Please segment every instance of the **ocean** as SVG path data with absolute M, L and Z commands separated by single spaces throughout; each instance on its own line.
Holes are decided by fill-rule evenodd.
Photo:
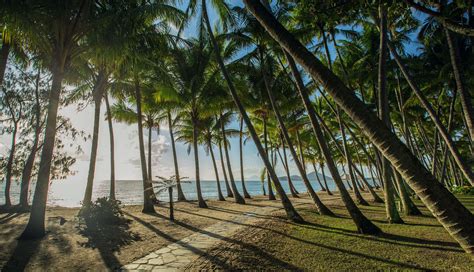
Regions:
M 76 207 L 80 206 L 84 195 L 85 186 L 85 182 L 75 182 L 66 180 L 52 181 L 50 188 L 47 202 L 48 206 Z M 116 198 L 126 205 L 143 204 L 142 184 L 142 180 L 116 180 Z M 217 199 L 217 185 L 216 181 L 205 180 L 201 182 L 202 195 L 206 199 Z M 109 195 L 110 180 L 100 180 L 95 182 L 93 190 L 93 199 Z M 262 185 L 261 181 L 249 180 L 245 182 L 247 190 L 250 195 L 263 195 Z M 183 192 L 188 200 L 193 200 L 197 199 L 195 181 L 191 181 L 182 184 Z M 17 182 L 13 182 L 11 189 L 11 202 L 16 205 L 19 201 L 20 186 Z M 303 193 L 306 189 L 302 181 L 296 180 L 293 183 L 298 192 Z M 5 203 L 4 189 L 5 185 L 3 181 L 0 185 L 0 206 Z M 288 181 L 282 180 L 281 183 L 285 191 L 289 193 Z M 159 200 L 168 201 L 168 193 L 165 192 L 159 196 Z M 331 178 L 328 177 L 328 185 L 331 190 L 336 190 Z M 316 181 L 311 181 L 313 187 L 317 192 L 321 189 L 319 185 Z M 240 181 L 235 181 L 238 189 L 242 195 L 242 186 Z M 225 182 L 221 181 L 221 186 L 224 196 L 226 196 Z M 30 204 L 33 196 L 31 192 L 30 197 Z M 176 189 L 173 196 L 177 197 Z M 265 190 L 267 191 L 267 184 L 265 184 Z M 34 182 L 32 186 L 34 191 Z

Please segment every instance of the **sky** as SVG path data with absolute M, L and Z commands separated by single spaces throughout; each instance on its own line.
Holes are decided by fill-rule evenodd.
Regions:
M 141 173 L 139 155 L 137 125 L 130 125 L 114 122 L 115 144 L 116 179 L 123 180 L 134 180 L 141 179 Z M 153 176 L 170 176 L 174 174 L 174 169 L 169 132 L 166 125 L 161 128 L 159 135 L 155 130 L 152 135 L 152 166 Z M 107 180 L 110 176 L 110 153 L 108 125 L 105 119 L 105 105 L 103 105 L 101 114 L 104 118 L 100 121 L 99 144 L 95 180 Z M 93 108 L 92 104 L 81 111 L 77 111 L 76 106 L 72 105 L 60 110 L 60 114 L 70 118 L 73 126 L 91 135 L 93 127 Z M 244 148 L 244 168 L 246 179 L 257 179 L 262 168 L 263 164 L 252 141 L 248 141 Z M 84 153 L 77 158 L 77 162 L 73 168 L 76 173 L 67 180 L 82 182 L 86 181 L 89 164 L 89 156 L 91 145 L 91 140 L 81 143 Z M 176 146 L 179 165 L 180 175 L 195 179 L 194 156 L 187 153 L 187 146 L 178 142 Z M 211 159 L 205 152 L 203 148 L 199 147 L 200 174 L 202 180 L 214 180 L 215 176 Z M 240 181 L 239 145 L 238 138 L 230 138 L 231 147 L 230 156 L 235 179 Z M 0 135 L 0 152 L 5 153 L 10 140 L 8 135 Z M 192 22 L 184 32 L 183 37 L 192 37 L 196 32 L 196 22 Z M 217 21 L 216 12 L 209 8 L 209 14 L 213 24 Z M 294 163 L 290 162 L 290 171 L 294 174 L 298 174 Z M 284 176 L 283 168 L 276 167 L 277 175 Z M 242 5 L 241 1 L 229 1 L 235 5 Z M 230 125 L 234 128 L 239 128 L 236 121 Z M 412 45 L 412 50 L 416 52 L 416 45 Z M 214 149 L 218 160 L 218 150 Z M 220 160 L 216 162 L 220 167 Z M 220 177 L 224 176 L 219 172 Z

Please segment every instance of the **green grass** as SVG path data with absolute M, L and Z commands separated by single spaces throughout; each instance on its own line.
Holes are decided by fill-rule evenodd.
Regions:
M 354 225 L 342 206 L 330 208 L 339 216 L 335 218 L 315 214 L 313 209 L 309 207 L 301 210 L 302 215 L 309 223 L 304 225 L 283 223 L 279 227 L 279 235 L 272 235 L 268 237 L 259 245 L 264 250 L 271 250 L 274 257 L 295 267 L 305 270 L 393 270 L 445 270 L 474 271 L 474 261 L 458 245 L 430 214 L 426 208 L 419 206 L 425 216 L 417 217 L 404 217 L 406 224 L 386 224 L 384 206 L 374 204 L 368 207 L 361 206 L 363 213 L 379 226 L 385 234 L 378 236 L 370 236 L 358 234 Z M 472 212 L 474 209 L 474 196 L 460 196 L 459 198 Z

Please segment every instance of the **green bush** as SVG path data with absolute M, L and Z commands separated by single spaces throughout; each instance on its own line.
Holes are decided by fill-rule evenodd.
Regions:
M 80 216 L 85 219 L 86 224 L 90 227 L 101 227 L 101 226 L 118 224 L 124 221 L 123 213 L 121 209 L 121 202 L 117 200 L 113 200 L 106 197 L 101 197 L 103 198 L 98 198 L 95 202 L 91 203 L 90 206 L 87 210 L 83 207 L 81 211 Z
M 474 187 L 470 186 L 456 186 L 456 185 L 452 187 L 451 190 L 454 194 L 467 195 L 474 195 Z

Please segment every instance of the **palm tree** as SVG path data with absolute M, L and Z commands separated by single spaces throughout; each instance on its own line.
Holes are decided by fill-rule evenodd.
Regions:
M 344 84 L 339 78 L 330 71 L 282 26 L 258 1 L 244 0 L 246 6 L 265 28 L 274 39 L 316 80 L 322 83 L 335 102 L 346 112 L 397 170 L 429 209 L 455 240 L 470 254 L 474 254 L 474 225 L 472 224 L 474 217 L 469 210 L 462 205 L 413 155 L 403 143 L 371 112 L 367 108 Z
M 278 193 L 288 217 L 295 222 L 302 222 L 303 220 L 297 212 L 288 198 L 282 187 L 274 170 L 271 165 L 266 153 L 262 146 L 257 134 L 244 108 L 231 79 L 224 64 L 221 54 L 219 46 L 214 36 L 210 22 L 207 9 L 206 1 L 202 0 L 201 3 L 203 18 L 205 22 L 206 28 L 213 46 L 219 68 L 223 75 L 233 100 L 248 129 L 260 155 L 268 171 Z M 220 1 L 215 3 L 221 6 L 225 4 Z M 226 8 L 219 8 L 218 11 L 226 11 Z M 226 17 L 220 16 L 224 18 Z
M 155 183 L 154 189 L 156 195 L 156 199 L 162 193 L 166 191 L 168 191 L 169 197 L 169 217 L 170 221 L 174 221 L 174 215 L 173 194 L 173 188 L 177 188 L 178 184 L 179 184 L 178 179 L 179 178 L 174 175 L 168 178 L 157 176 L 159 179 L 159 181 L 152 182 Z M 179 182 L 185 182 L 186 177 L 181 177 Z

